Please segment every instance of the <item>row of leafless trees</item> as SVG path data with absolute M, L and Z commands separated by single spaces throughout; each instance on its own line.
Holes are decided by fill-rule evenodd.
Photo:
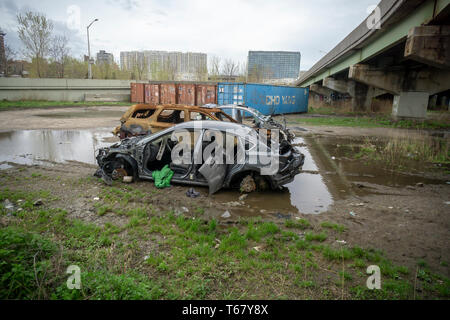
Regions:
M 39 13 L 29 11 L 25 13 L 17 15 L 18 29 L 18 35 L 23 44 L 24 50 L 24 55 L 31 60 L 32 71 L 31 76 L 40 78 L 49 76 L 63 78 L 66 76 L 74 76 L 78 74 L 82 74 L 87 64 L 82 61 L 77 62 L 73 57 L 70 57 L 70 50 L 68 44 L 68 38 L 64 35 L 53 35 L 53 22 L 44 15 Z M 108 66 L 98 66 L 95 71 L 100 72 L 100 78 L 106 78 L 110 77 L 117 78 L 145 79 L 149 77 L 156 80 L 176 80 L 176 66 L 169 61 L 156 65 L 157 64 L 148 65 L 145 59 L 138 59 L 133 64 L 133 70 L 119 70 L 118 65 Z M 206 80 L 207 76 L 213 79 L 218 79 L 222 76 L 238 78 L 242 80 L 247 78 L 247 64 L 238 62 L 231 59 L 223 59 L 217 56 L 211 56 L 209 63 L 209 70 L 197 70 L 198 75 L 198 80 Z M 7 61 L 11 61 L 14 57 L 16 53 L 7 46 L 5 48 Z M 259 81 L 259 72 L 252 72 L 257 75 L 254 80 Z M 80 68 L 80 70 L 75 70 L 75 68 Z
M 236 77 L 246 77 L 247 68 L 246 63 L 240 63 L 231 59 L 223 59 L 217 56 L 211 56 L 209 63 L 209 74 L 212 78 L 221 76 Z

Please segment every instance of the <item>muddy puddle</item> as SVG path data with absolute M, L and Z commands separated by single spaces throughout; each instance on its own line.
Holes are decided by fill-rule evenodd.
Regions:
M 27 165 L 40 164 L 51 165 L 52 162 L 62 163 L 68 161 L 76 161 L 91 164 L 96 164 L 95 157 L 95 150 L 110 145 L 117 140 L 113 138 L 109 128 L 97 130 L 96 131 L 88 130 L 22 130 L 16 131 L 0 132 L 0 169 L 6 169 L 11 166 L 7 162 Z
M 362 161 L 355 161 L 346 157 L 348 150 L 338 147 L 355 142 L 348 139 L 328 137 L 314 138 L 296 138 L 295 144 L 306 156 L 303 171 L 296 176 L 294 181 L 286 186 L 283 190 L 252 193 L 243 201 L 239 201 L 240 193 L 232 190 L 223 190 L 211 197 L 216 201 L 226 204 L 234 214 L 245 216 L 255 216 L 269 214 L 284 218 L 301 214 L 319 214 L 327 211 L 334 202 L 350 196 L 367 194 L 371 188 L 359 190 L 352 185 L 356 183 L 366 183 L 394 187 L 404 187 L 418 183 L 431 184 L 440 184 L 446 181 L 426 179 L 420 176 L 409 175 L 390 172 L 374 165 L 368 165 Z M 44 165 L 74 161 L 91 164 L 96 164 L 94 155 L 97 149 L 110 145 L 118 140 L 110 132 L 110 128 L 91 130 L 28 130 L 0 132 L 0 171 L 10 168 L 12 163 L 31 165 L 35 164 Z

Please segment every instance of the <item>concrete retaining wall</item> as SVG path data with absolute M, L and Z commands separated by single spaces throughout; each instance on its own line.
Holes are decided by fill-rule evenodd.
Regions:
M 19 100 L 37 100 L 60 101 L 83 101 L 87 100 L 104 101 L 130 101 L 130 82 L 149 83 L 145 81 L 119 80 L 99 80 L 77 79 L 40 79 L 18 78 L 0 78 L 0 100 L 8 100 L 12 101 Z

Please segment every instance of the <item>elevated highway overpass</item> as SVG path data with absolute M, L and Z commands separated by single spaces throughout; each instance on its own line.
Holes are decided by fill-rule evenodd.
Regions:
M 450 90 L 450 0 L 383 0 L 378 5 L 376 10 L 342 41 L 296 81 L 296 86 L 309 87 L 311 92 L 311 104 L 314 105 L 314 97 L 320 97 L 332 104 L 334 97 L 344 97 L 345 102 L 353 111 L 370 111 L 375 98 L 381 96 L 390 98 L 393 117 L 424 118 L 431 97 L 444 94 L 450 96 L 446 91 Z

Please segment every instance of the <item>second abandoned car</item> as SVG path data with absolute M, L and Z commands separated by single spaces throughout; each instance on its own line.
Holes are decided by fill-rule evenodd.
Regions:
M 273 160 L 269 143 L 265 144 L 266 152 L 259 150 L 257 145 L 247 138 L 251 136 L 257 136 L 257 131 L 245 125 L 235 123 L 218 121 L 202 121 L 201 123 L 191 122 L 185 122 L 147 136 L 138 136 L 126 139 L 109 147 L 100 149 L 97 157 L 97 161 L 100 168 L 98 173 L 106 179 L 120 179 L 124 176 L 132 176 L 136 179 L 153 180 L 152 173 L 161 169 L 167 164 L 174 173 L 171 182 L 203 186 L 208 186 L 211 194 L 216 192 L 222 188 L 239 188 L 245 192 L 251 192 L 257 189 L 264 189 L 268 187 L 278 189 L 284 185 L 291 182 L 299 172 L 304 162 L 304 155 L 300 152 L 287 141 L 283 140 L 279 143 L 278 165 L 273 173 L 269 175 L 261 175 L 262 170 L 269 167 L 270 163 L 263 163 L 258 155 L 256 162 L 250 160 L 250 154 L 256 152 L 263 155 L 266 159 Z M 220 132 L 222 137 L 229 136 L 235 159 L 230 162 L 217 163 L 201 157 L 200 162 L 193 159 L 196 154 L 201 153 L 214 141 L 207 135 L 213 131 Z M 185 155 L 190 158 L 191 164 L 175 163 L 172 158 L 172 151 L 181 142 L 189 144 L 193 154 Z M 178 132 L 188 133 L 190 138 L 186 141 L 177 137 Z M 239 147 L 244 154 L 243 161 L 235 161 Z

